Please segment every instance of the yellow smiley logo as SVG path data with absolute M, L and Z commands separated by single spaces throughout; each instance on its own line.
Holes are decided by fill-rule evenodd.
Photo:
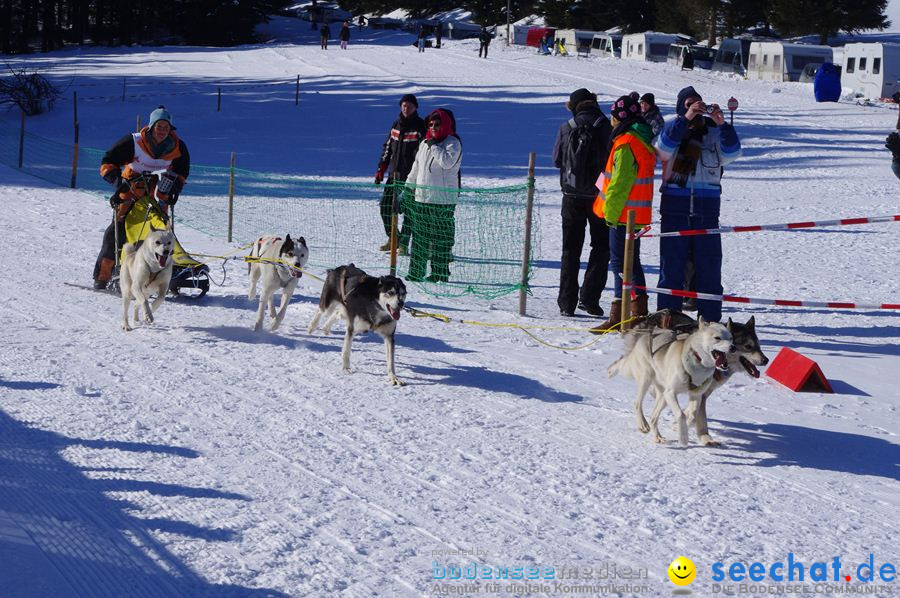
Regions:
M 681 586 L 687 586 L 695 579 L 697 570 L 693 562 L 684 556 L 680 556 L 670 564 L 667 571 L 670 580 L 675 584 Z

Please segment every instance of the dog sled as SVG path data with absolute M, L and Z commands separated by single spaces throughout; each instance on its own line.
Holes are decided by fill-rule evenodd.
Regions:
M 154 197 L 159 178 L 157 174 L 144 173 L 122 182 L 127 185 L 135 199 L 125 217 L 124 224 L 126 238 L 122 244 L 133 243 L 144 240 L 151 230 L 151 225 L 158 229 L 165 228 L 169 218 L 170 208 L 174 217 L 174 206 L 168 208 L 164 202 Z M 208 292 L 210 282 L 208 266 L 192 257 L 181 245 L 176 236 L 173 254 L 173 272 L 168 291 L 174 295 L 198 300 Z M 118 254 L 116 270 L 108 288 L 119 293 L 119 267 L 125 255 L 121 250 Z

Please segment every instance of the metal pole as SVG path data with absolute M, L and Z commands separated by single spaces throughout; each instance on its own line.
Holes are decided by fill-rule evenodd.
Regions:
M 531 257 L 530 252 L 531 247 L 533 204 L 535 181 L 535 152 L 529 152 L 528 177 L 528 187 L 525 218 L 524 239 L 522 270 L 519 295 L 519 315 L 526 315 L 528 281 L 529 269 Z
M 632 289 L 630 285 L 632 281 L 632 273 L 633 267 L 635 213 L 634 209 L 629 209 L 627 213 L 627 219 L 626 230 L 627 234 L 624 251 L 623 286 L 621 309 L 622 309 L 621 318 L 622 323 L 621 328 L 622 332 L 628 328 L 628 324 L 624 323 L 630 317 L 631 309 L 631 297 Z
M 20 109 L 21 113 L 20 130 L 19 148 L 18 163 L 18 168 L 21 169 L 23 168 L 24 145 L 25 121 L 25 113 L 24 109 Z
M 300 76 L 298 73 L 297 78 L 296 85 L 295 102 L 295 106 L 299 105 L 300 83 Z
M 77 91 L 73 91 L 73 123 L 77 124 L 78 120 L 77 111 Z
M 123 84 L 122 99 L 123 103 L 125 101 L 126 87 L 126 79 L 127 78 L 123 77 Z
M 74 126 L 74 136 L 73 157 L 72 172 L 70 184 L 70 188 L 75 188 L 76 186 L 79 139 L 79 124 L 76 122 Z
M 217 108 L 217 112 L 220 112 L 221 104 L 221 87 L 218 87 L 218 93 Z
M 141 125 L 141 116 L 139 113 L 136 117 L 136 132 L 140 132 L 142 128 Z
M 232 242 L 233 222 L 233 212 L 234 190 L 234 169 L 236 156 L 235 152 L 232 151 L 230 161 L 230 177 L 229 186 L 228 209 L 228 222 L 227 241 Z
M 734 110 L 730 111 L 730 123 L 733 127 L 733 118 Z

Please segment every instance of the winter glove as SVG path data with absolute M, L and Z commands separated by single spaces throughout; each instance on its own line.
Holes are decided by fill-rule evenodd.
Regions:
M 173 184 L 172 190 L 167 200 L 166 201 L 169 206 L 174 206 L 177 202 L 184 185 L 181 179 L 176 179 Z
M 120 168 L 114 168 L 104 175 L 103 174 L 103 179 L 111 185 L 112 185 L 116 188 L 120 187 L 122 182 L 121 177 L 122 172 Z
M 375 178 L 374 180 L 375 184 L 379 184 L 383 182 L 385 172 L 387 168 L 387 164 L 383 163 L 380 163 L 377 170 L 375 174 Z
M 885 146 L 887 148 L 892 152 L 894 158 L 900 158 L 900 131 L 895 131 L 887 136 Z

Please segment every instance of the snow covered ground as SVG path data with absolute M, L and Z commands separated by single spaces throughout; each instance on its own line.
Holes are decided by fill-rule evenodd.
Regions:
M 353 376 L 339 370 L 341 338 L 306 335 L 320 287 L 305 277 L 279 333 L 253 333 L 254 305 L 247 301 L 242 268 L 201 302 L 167 301 L 154 324 L 127 334 L 119 329 L 120 300 L 62 285 L 87 282 L 110 209 L 94 195 L 56 187 L 0 166 L 0 249 L 6 261 L 0 297 L 0 580 L 3 596 L 420 596 L 464 588 L 462 581 L 435 580 L 435 565 L 488 567 L 556 567 L 556 581 L 571 569 L 641 568 L 646 579 L 615 578 L 611 596 L 667 596 L 673 588 L 665 569 L 679 554 L 691 558 L 699 569 L 693 593 L 712 596 L 713 564 L 795 562 L 840 562 L 856 584 L 862 561 L 898 565 L 900 313 L 726 305 L 726 314 L 742 322 L 753 314 L 768 357 L 789 346 L 819 362 L 837 394 L 795 394 L 767 379 L 738 378 L 710 401 L 711 431 L 722 447 L 656 445 L 634 425 L 632 382 L 604 374 L 622 345 L 612 336 L 583 351 L 554 351 L 519 333 L 402 317 L 397 350 L 402 389 L 387 386 L 381 340 L 366 336 L 355 342 Z M 898 185 L 882 142 L 898 115 L 887 107 L 813 103 L 811 85 L 756 82 L 638 62 L 547 58 L 494 43 L 489 60 L 477 59 L 477 41 L 454 42 L 419 55 L 408 34 L 355 31 L 350 50 L 320 50 L 306 23 L 279 19 L 271 24 L 276 42 L 232 49 L 184 48 L 87 49 L 17 58 L 13 65 L 46 66 L 85 96 L 121 95 L 122 76 L 145 97 L 80 102 L 81 144 L 105 149 L 160 102 L 171 110 L 197 164 L 225 165 L 232 150 L 247 169 L 369 180 L 401 94 L 417 92 L 423 112 L 441 104 L 455 108 L 465 145 L 465 185 L 497 185 L 524 179 L 528 151 L 536 151 L 543 242 L 528 319 L 516 316 L 516 300 L 440 300 L 412 292 L 411 304 L 474 320 L 561 325 L 555 302 L 560 240 L 558 176 L 548 157 L 569 91 L 586 85 L 606 102 L 630 90 L 653 91 L 668 116 L 677 90 L 691 83 L 710 101 L 741 100 L 736 120 L 745 155 L 726 172 L 722 224 L 757 224 L 896 214 Z M 725 288 L 736 295 L 874 303 L 899 301 L 897 224 L 873 224 L 845 228 L 725 235 Z M 292 79 L 302 75 L 301 107 L 294 107 L 292 85 L 271 93 L 226 95 L 223 111 L 216 114 L 214 89 L 221 81 L 250 83 Z M 71 105 L 63 102 L 54 112 L 28 120 L 31 132 L 68 142 Z M 192 251 L 222 254 L 230 245 L 184 227 L 178 237 Z M 542 332 L 543 340 L 571 346 L 590 339 L 580 333 Z M 643 253 L 651 284 L 658 273 L 657 242 L 647 240 Z M 571 596 L 587 580 L 567 580 L 544 593 Z M 502 580 L 498 596 L 538 595 Z M 877 582 L 881 597 L 900 590 L 896 582 Z M 469 583 L 482 595 L 494 587 L 481 580 Z

